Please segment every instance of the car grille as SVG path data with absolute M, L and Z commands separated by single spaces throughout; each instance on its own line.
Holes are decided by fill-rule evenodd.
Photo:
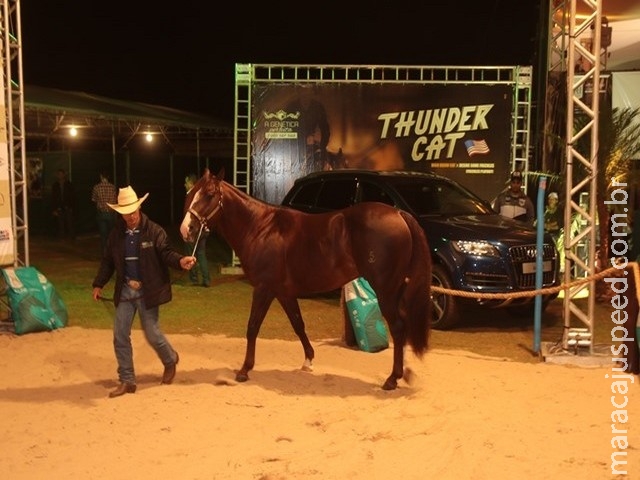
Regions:
M 466 284 L 473 287 L 490 288 L 505 290 L 509 287 L 509 280 L 507 275 L 501 274 L 494 274 L 478 272 L 467 272 L 465 275 L 465 280 Z
M 536 245 L 526 245 L 524 246 L 511 247 L 509 250 L 513 263 L 518 287 L 524 289 L 535 288 L 536 273 L 523 273 L 523 264 L 532 262 L 536 262 Z M 543 286 L 549 286 L 554 284 L 556 267 L 555 263 L 557 259 L 557 253 L 554 245 L 546 244 L 543 247 L 543 261 L 552 261 L 552 266 L 551 270 L 543 273 Z

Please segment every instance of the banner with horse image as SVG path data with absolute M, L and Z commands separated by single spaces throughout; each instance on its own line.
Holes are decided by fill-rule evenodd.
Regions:
M 271 203 L 279 203 L 296 178 L 314 171 L 347 168 L 378 170 L 402 169 L 416 171 L 433 171 L 458 181 L 489 201 L 504 189 L 511 167 L 510 155 L 513 93 L 511 84 L 439 84 L 325 83 L 275 83 L 255 85 L 252 90 L 252 147 L 254 196 Z

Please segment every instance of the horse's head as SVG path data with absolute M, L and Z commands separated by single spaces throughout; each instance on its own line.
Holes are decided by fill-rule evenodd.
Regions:
M 187 195 L 184 206 L 184 217 L 180 227 L 180 232 L 184 241 L 194 243 L 197 239 L 202 229 L 206 226 L 209 228 L 213 228 L 214 218 L 222 209 L 222 181 L 224 177 L 224 168 L 222 168 L 217 176 L 211 174 L 207 168 L 203 175 L 194 185 Z

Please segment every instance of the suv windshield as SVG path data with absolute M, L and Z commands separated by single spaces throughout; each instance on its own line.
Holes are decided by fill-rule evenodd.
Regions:
M 481 200 L 469 192 L 449 182 L 434 180 L 421 182 L 400 180 L 394 184 L 397 192 L 416 215 L 464 215 L 487 214 L 493 212 Z

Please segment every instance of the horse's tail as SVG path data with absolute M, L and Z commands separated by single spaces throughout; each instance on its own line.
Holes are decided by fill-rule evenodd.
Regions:
M 432 263 L 430 252 L 424 232 L 414 217 L 404 211 L 400 211 L 411 232 L 412 242 L 412 253 L 410 263 L 405 280 L 406 284 L 401 298 L 400 305 L 401 318 L 404 323 L 408 342 L 411 346 L 414 353 L 421 358 L 427 349 L 431 323 L 431 296 L 430 292 Z

